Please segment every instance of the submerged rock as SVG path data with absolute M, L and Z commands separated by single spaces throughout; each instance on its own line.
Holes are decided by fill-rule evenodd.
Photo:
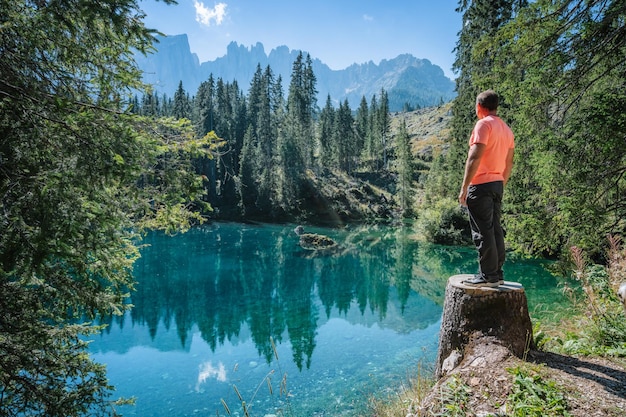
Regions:
M 337 243 L 331 238 L 327 236 L 319 234 L 309 233 L 304 233 L 304 227 L 300 225 L 293 230 L 300 238 L 299 243 L 302 248 L 309 250 L 325 250 L 333 248 L 337 246 Z

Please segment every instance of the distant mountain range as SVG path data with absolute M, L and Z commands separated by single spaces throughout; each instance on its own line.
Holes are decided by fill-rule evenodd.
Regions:
M 455 97 L 455 83 L 444 75 L 443 70 L 426 59 L 418 59 L 409 54 L 404 54 L 389 60 L 383 60 L 377 65 L 371 61 L 364 64 L 354 64 L 343 70 L 333 70 L 312 55 L 313 70 L 317 79 L 318 104 L 323 107 L 329 94 L 335 106 L 347 99 L 351 108 L 357 109 L 363 96 L 369 103 L 373 95 L 380 97 L 380 92 L 383 87 L 388 94 L 390 111 L 401 111 L 406 103 L 413 107 L 426 107 L 449 101 Z M 283 87 L 286 95 L 289 85 L 293 64 L 300 50 L 291 50 L 286 46 L 276 47 L 267 55 L 261 42 L 249 48 L 233 42 L 228 45 L 226 55 L 211 61 L 200 63 L 196 54 L 191 52 L 187 36 L 183 35 L 160 37 L 156 53 L 146 56 L 138 54 L 135 58 L 139 67 L 144 73 L 144 81 L 153 85 L 158 92 L 172 97 L 181 80 L 186 92 L 193 96 L 200 84 L 212 74 L 214 79 L 222 78 L 226 82 L 237 81 L 241 89 L 246 93 L 258 64 L 264 69 L 269 65 L 276 76 L 281 75 Z

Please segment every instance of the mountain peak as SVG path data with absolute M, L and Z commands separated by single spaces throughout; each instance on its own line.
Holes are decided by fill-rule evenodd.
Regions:
M 255 45 L 251 45 L 249 48 L 241 44 L 239 44 L 235 41 L 231 41 L 227 47 L 227 55 L 232 54 L 250 53 L 255 54 L 265 54 L 264 47 L 262 43 L 258 41 Z
M 322 108 L 329 94 L 336 104 L 347 100 L 354 105 L 358 104 L 364 95 L 368 100 L 374 95 L 379 95 L 382 87 L 388 92 L 390 111 L 399 111 L 406 104 L 416 107 L 425 107 L 435 105 L 442 101 L 448 101 L 454 97 L 454 82 L 444 76 L 443 70 L 426 59 L 419 59 L 410 54 L 403 54 L 391 59 L 384 59 L 377 65 L 372 61 L 362 64 L 353 64 L 342 70 L 332 70 L 318 59 L 313 59 L 313 68 L 317 79 L 318 103 Z M 154 85 L 157 91 L 172 96 L 180 81 L 187 92 L 193 95 L 202 81 L 207 80 L 211 74 L 215 79 L 220 78 L 228 82 L 237 81 L 240 86 L 249 85 L 258 65 L 265 67 L 269 65 L 276 76 L 280 75 L 284 81 L 290 79 L 293 63 L 299 53 L 306 51 L 292 50 L 284 45 L 276 47 L 266 54 L 263 44 L 259 42 L 248 47 L 233 41 L 227 47 L 226 55 L 200 64 L 197 55 L 191 52 L 186 34 L 158 38 L 159 42 L 156 46 L 157 52 L 147 57 L 137 57 L 137 63 L 144 72 L 144 81 Z

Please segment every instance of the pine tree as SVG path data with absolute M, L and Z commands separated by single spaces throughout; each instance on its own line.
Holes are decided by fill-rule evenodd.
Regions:
M 296 142 L 295 147 L 301 153 L 302 169 L 311 168 L 313 163 L 313 156 L 317 147 L 315 143 L 314 127 L 313 123 L 316 112 L 316 78 L 313 72 L 310 55 L 308 55 L 305 62 L 301 51 L 297 57 L 293 65 L 290 84 L 287 101 L 287 105 L 288 117 L 293 121 L 293 140 Z
M 215 119 L 215 85 L 212 74 L 211 74 L 208 80 L 200 84 L 195 97 L 193 109 L 189 113 L 193 114 L 196 130 L 199 136 L 204 136 L 214 131 Z M 206 200 L 211 203 L 216 203 L 217 191 L 218 174 L 217 170 L 219 159 L 203 157 L 194 159 L 197 173 L 205 178 L 205 186 L 207 190 Z M 184 114 L 186 105 L 185 100 L 186 94 L 183 89 L 181 82 L 177 91 L 174 97 L 174 117 Z
M 160 117 L 172 117 L 173 113 L 173 106 L 172 99 L 167 96 L 167 94 L 162 94 L 160 101 L 157 95 L 156 99 L 157 115 Z
M 172 116 L 177 119 L 191 119 L 191 104 L 188 95 L 184 89 L 182 81 L 180 81 L 177 90 L 174 95 L 174 100 L 173 105 Z
M 399 204 L 404 216 L 408 216 L 412 209 L 413 195 L 413 182 L 414 172 L 412 156 L 411 152 L 410 139 L 406 126 L 406 120 L 402 119 L 399 130 L 395 138 L 396 159 L 394 165 L 394 170 L 397 174 L 397 181 L 396 179 L 397 188 L 396 195 L 398 196 Z
M 253 209 L 257 202 L 260 193 L 257 181 L 261 174 L 261 168 L 259 158 L 260 149 L 259 128 L 259 120 L 263 118 L 263 104 L 266 91 L 263 85 L 263 73 L 260 64 L 258 64 L 252 80 L 248 95 L 248 125 L 243 140 L 242 151 L 240 161 L 240 166 L 243 203 L 245 209 L 249 210 Z
M 140 114 L 141 110 L 141 106 L 138 95 L 134 94 L 130 104 L 130 112 L 137 115 Z
M 516 11 L 525 6 L 527 0 L 461 0 L 457 11 L 463 14 L 463 23 L 457 43 L 454 69 L 458 76 L 456 80 L 457 96 L 453 103 L 452 136 L 449 150 L 444 159 L 440 159 L 432 168 L 427 189 L 427 197 L 435 200 L 443 197 L 456 198 L 462 180 L 464 163 L 467 153 L 467 143 L 475 120 L 475 101 L 477 94 L 484 90 L 498 87 L 493 85 L 492 69 L 493 65 L 493 55 L 476 54 L 476 47 L 482 39 L 494 37 L 499 29 L 512 19 Z
M 340 106 L 336 114 L 334 126 L 334 137 L 333 141 L 335 146 L 334 152 L 337 154 L 338 168 L 350 174 L 354 171 L 356 164 L 356 160 L 360 154 L 361 149 L 358 148 L 356 136 L 354 128 L 354 120 L 347 98 Z
M 370 170 L 375 171 L 380 169 L 380 162 L 382 154 L 382 141 L 379 140 L 379 133 L 381 129 L 379 125 L 380 120 L 377 116 L 379 112 L 379 108 L 377 96 L 373 95 L 370 101 L 369 116 L 369 120 L 365 147 L 366 161 L 370 165 Z
M 335 146 L 334 139 L 335 109 L 334 109 L 330 95 L 328 95 L 325 106 L 322 110 L 320 114 L 318 126 L 320 149 L 320 160 L 322 167 L 331 168 L 337 166 L 336 155 L 334 151 Z
M 159 116 L 160 113 L 158 97 L 150 91 L 147 91 L 142 97 L 141 111 L 138 113 L 145 116 L 152 116 L 154 117 Z
M 255 175 L 258 171 L 256 164 L 256 151 L 257 147 L 253 130 L 253 126 L 249 125 L 243 137 L 243 144 L 240 157 L 239 179 L 240 183 L 239 189 L 243 216 L 247 214 L 254 209 L 254 205 L 257 199 L 258 193 L 255 180 Z
M 281 162 L 279 132 L 284 114 L 281 79 L 276 79 L 269 65 L 263 72 L 259 64 L 250 86 L 248 114 L 249 126 L 244 138 L 241 161 L 242 185 L 247 191 L 255 193 L 254 209 L 267 214 L 271 213 L 278 207 L 282 207 L 281 201 L 282 189 L 281 184 L 284 166 Z M 245 201 L 249 206 L 253 200 L 246 197 Z
M 381 89 L 380 104 L 376 114 L 377 123 L 376 124 L 377 130 L 376 134 L 379 135 L 379 140 L 381 141 L 383 169 L 388 170 L 388 157 L 387 153 L 388 149 L 388 141 L 390 134 L 390 125 L 391 121 L 389 109 L 388 93 L 383 89 Z
M 240 160 L 247 123 L 247 105 L 245 96 L 238 86 L 237 82 L 225 83 L 221 78 L 217 80 L 216 95 L 217 102 L 215 128 L 217 135 L 225 141 L 225 145 L 220 151 L 218 157 L 218 168 L 219 182 L 217 190 L 222 202 L 227 205 L 235 205 L 235 201 L 242 201 L 238 197 L 237 187 L 239 187 L 241 161 Z
M 283 126 L 279 133 L 278 150 L 278 155 L 280 175 L 280 206 L 286 211 L 293 211 L 302 191 L 307 169 L 314 168 L 314 156 L 318 148 L 316 141 L 314 118 L 316 111 L 316 79 L 312 69 L 312 62 L 309 54 L 305 62 L 301 51 L 293 64 L 286 105 L 286 112 Z
M 196 120 L 198 133 L 203 136 L 209 132 L 215 130 L 215 82 L 211 73 L 209 79 L 201 83 L 196 94 L 194 108 L 196 115 L 194 118 Z
M 258 180 L 260 195 L 256 205 L 265 211 L 270 211 L 274 201 L 276 201 L 274 194 L 276 190 L 275 179 L 275 167 L 277 159 L 276 151 L 277 146 L 276 139 L 278 130 L 272 113 L 274 76 L 271 68 L 267 66 L 261 79 L 261 87 L 263 91 L 257 103 L 258 109 L 257 133 L 259 148 L 257 155 L 259 159 L 257 163 L 260 169 Z
M 367 153 L 366 139 L 368 135 L 370 128 L 370 122 L 369 107 L 365 96 L 363 96 L 356 114 L 355 127 L 355 132 L 357 136 L 358 148 L 362 149 L 363 151 L 361 156 L 367 157 L 366 153 Z
M 178 230 L 196 218 L 187 208 L 198 192 L 199 180 L 191 171 L 185 151 L 204 152 L 207 143 L 194 137 L 191 127 L 183 122 L 164 123 L 124 112 L 133 93 L 141 88 L 141 72 L 132 64 L 134 50 L 144 54 L 151 49 L 154 32 L 146 28 L 139 17 L 143 15 L 135 0 L 78 0 L 38 1 L 16 0 L 0 2 L 0 138 L 0 301 L 0 414 L 8 416 L 103 416 L 116 415 L 104 366 L 94 363 L 86 351 L 84 337 L 102 330 L 89 324 L 99 317 L 122 313 L 131 307 L 124 300 L 133 288 L 132 265 L 138 254 L 136 231 L 148 225 Z M 150 113 L 155 109 L 156 95 L 148 95 Z

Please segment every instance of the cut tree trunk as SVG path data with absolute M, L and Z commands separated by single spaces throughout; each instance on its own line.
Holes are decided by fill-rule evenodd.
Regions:
M 470 339 L 482 336 L 487 336 L 511 351 L 515 356 L 523 358 L 526 352 L 533 348 L 532 326 L 528 311 L 527 301 L 524 289 L 521 284 L 507 281 L 502 285 L 496 288 L 467 286 L 461 282 L 474 275 L 456 275 L 449 278 L 446 290 L 435 373 L 436 379 L 440 378 L 456 366 L 464 356 L 465 349 Z

